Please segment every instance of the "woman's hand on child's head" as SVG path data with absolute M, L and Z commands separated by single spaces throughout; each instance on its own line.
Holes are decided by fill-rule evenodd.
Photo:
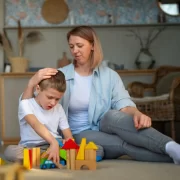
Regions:
M 45 69 L 41 69 L 37 72 L 36 73 L 30 80 L 29 82 L 29 86 L 35 87 L 38 83 L 44 79 L 48 79 L 49 78 L 53 75 L 55 75 L 58 71 L 57 69 L 51 68 L 43 68 Z
M 51 143 L 49 148 L 47 152 L 47 153 L 49 156 L 48 155 L 48 160 L 52 160 L 54 163 L 58 163 L 59 165 L 59 145 L 57 141 L 55 141 L 57 140 L 53 141 L 52 145 Z

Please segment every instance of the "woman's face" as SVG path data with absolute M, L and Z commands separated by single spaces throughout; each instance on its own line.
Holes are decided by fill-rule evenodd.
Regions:
M 69 45 L 71 53 L 74 58 L 77 62 L 77 64 L 82 65 L 87 64 L 89 63 L 89 59 L 91 52 L 93 49 L 93 48 L 92 44 L 88 41 L 78 36 L 73 36 L 71 35 L 69 39 Z

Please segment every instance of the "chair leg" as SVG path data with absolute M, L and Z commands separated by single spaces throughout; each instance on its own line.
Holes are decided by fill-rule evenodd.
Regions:
M 172 120 L 171 123 L 171 136 L 174 141 L 175 139 L 175 127 L 174 120 Z

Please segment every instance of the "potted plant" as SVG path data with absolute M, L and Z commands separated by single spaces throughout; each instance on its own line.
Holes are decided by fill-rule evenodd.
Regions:
M 154 67 L 155 63 L 155 59 L 151 52 L 150 51 L 150 47 L 152 43 L 159 36 L 161 32 L 165 30 L 165 27 L 161 27 L 159 28 L 155 28 L 149 29 L 147 37 L 143 39 L 140 34 L 139 31 L 133 30 L 132 29 L 128 31 L 131 33 L 129 36 L 135 36 L 136 39 L 138 39 L 141 47 L 139 52 L 135 60 L 135 64 L 138 69 L 152 69 Z
M 7 58 L 11 65 L 12 71 L 13 72 L 26 72 L 28 68 L 28 66 L 29 60 L 25 57 L 24 56 L 24 47 L 27 41 L 28 42 L 35 42 L 39 41 L 42 37 L 42 34 L 38 31 L 33 31 L 26 34 L 24 32 L 21 26 L 21 24 L 20 20 L 17 20 L 18 28 L 17 33 L 18 31 L 18 54 L 17 56 L 14 54 L 12 46 L 10 41 L 8 38 L 7 34 L 5 30 L 4 31 L 1 35 L 2 45 L 5 52 Z

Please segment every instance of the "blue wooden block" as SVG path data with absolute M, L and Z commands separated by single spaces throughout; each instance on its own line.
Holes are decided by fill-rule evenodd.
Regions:
M 60 165 L 61 163 L 64 167 L 66 164 L 65 160 L 60 160 Z
M 100 156 L 96 156 L 96 162 L 98 162 L 102 160 L 102 157 Z
M 63 147 L 63 143 L 58 139 L 56 139 L 58 142 L 60 147 Z

